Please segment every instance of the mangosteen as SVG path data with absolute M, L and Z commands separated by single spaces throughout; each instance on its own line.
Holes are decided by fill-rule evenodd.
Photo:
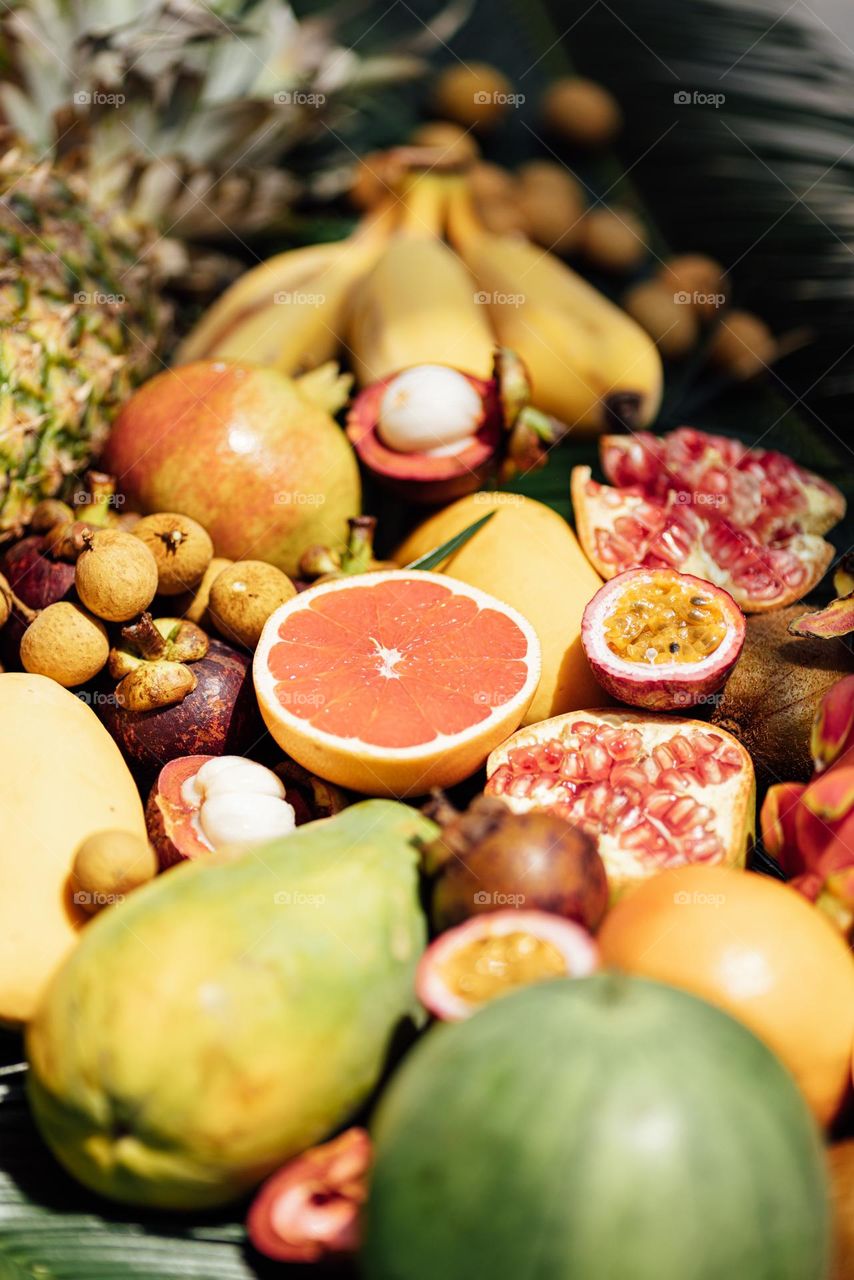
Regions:
M 49 551 L 49 542 L 44 534 L 34 534 L 20 540 L 7 549 L 0 562 L 0 569 L 7 580 L 12 591 L 24 605 L 33 610 L 40 610 L 56 602 L 73 599 L 75 568 L 74 562 L 54 557 Z M 30 621 L 13 607 L 10 618 L 0 634 L 3 662 L 7 668 L 20 669 L 20 642 Z
M 193 662 L 190 668 L 195 679 L 195 686 L 178 701 L 149 710 L 136 711 L 120 703 L 113 680 L 102 679 L 93 700 L 95 710 L 120 749 L 141 788 L 149 789 L 164 764 L 181 756 L 196 755 L 244 755 L 264 733 L 254 694 L 251 657 L 217 640 L 210 640 L 205 656 Z M 185 664 L 165 662 L 164 666 L 180 666 Z

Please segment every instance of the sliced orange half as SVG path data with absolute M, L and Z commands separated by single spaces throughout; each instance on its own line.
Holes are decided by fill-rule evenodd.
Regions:
M 371 795 L 398 796 L 423 794 L 433 787 L 454 785 L 476 770 L 494 747 L 519 725 L 534 695 L 540 672 L 539 644 L 532 626 L 515 610 L 478 589 L 435 573 L 399 570 L 370 573 L 316 585 L 281 606 L 268 619 L 255 654 L 254 681 L 260 708 L 271 734 L 286 753 L 309 770 L 337 784 Z

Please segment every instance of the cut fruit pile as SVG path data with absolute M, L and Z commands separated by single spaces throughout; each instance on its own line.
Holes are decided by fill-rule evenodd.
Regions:
M 602 687 L 615 697 L 632 705 L 661 710 L 684 708 L 708 700 L 720 689 L 738 658 L 744 642 L 745 624 L 743 613 L 726 592 L 708 582 L 667 569 L 639 569 L 626 571 L 604 585 L 586 606 L 582 626 L 582 642 L 591 668 Z
M 622 712 L 571 713 L 518 732 L 488 758 L 486 792 L 501 797 L 516 813 L 546 808 L 596 834 L 613 896 L 649 874 L 691 862 L 743 865 L 752 839 L 754 779 L 749 755 L 731 736 L 697 721 Z
M 320 762 L 324 778 L 369 794 L 425 794 L 431 787 L 452 785 L 473 773 L 489 752 L 520 723 L 536 688 L 540 669 L 539 643 L 531 625 L 514 610 L 476 589 L 433 573 L 389 571 L 320 584 L 274 611 L 267 624 L 255 655 L 255 688 L 269 731 L 284 750 L 306 768 Z
M 669 567 L 704 578 L 725 588 L 747 613 L 779 608 L 801 598 L 818 582 L 832 559 L 833 549 L 821 536 L 845 514 L 844 497 L 831 485 L 778 452 L 749 450 L 739 442 L 682 427 L 660 439 L 642 431 L 631 437 L 605 436 L 599 444 L 602 467 L 614 488 L 594 481 L 589 467 L 575 467 L 572 478 L 572 495 L 579 538 L 592 562 L 605 579 L 634 566 Z

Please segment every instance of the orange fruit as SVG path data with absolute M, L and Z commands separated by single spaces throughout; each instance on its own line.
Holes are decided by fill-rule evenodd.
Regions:
M 726 868 L 691 866 L 663 872 L 620 901 L 609 913 L 598 936 L 604 964 L 685 989 L 725 1009 L 767 1043 L 794 1075 L 820 1123 L 827 1124 L 835 1115 L 847 1089 L 854 1036 L 854 962 L 844 939 L 815 907 L 793 889 L 768 877 Z
M 367 794 L 393 796 L 416 795 L 461 781 L 482 764 L 491 750 L 518 726 L 533 697 L 540 674 L 540 650 L 534 629 L 517 611 L 475 587 L 429 572 L 393 570 L 342 578 L 317 585 L 278 608 L 267 621 L 253 660 L 255 687 L 262 714 L 275 741 L 300 764 L 332 782 Z

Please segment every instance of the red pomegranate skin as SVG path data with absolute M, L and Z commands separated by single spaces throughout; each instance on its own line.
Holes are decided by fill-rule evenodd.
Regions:
M 179 703 L 153 711 L 133 712 L 122 708 L 115 700 L 115 681 L 101 682 L 93 698 L 93 707 L 120 749 L 140 788 L 145 791 L 151 787 L 163 765 L 179 757 L 194 755 L 246 754 L 264 735 L 254 693 L 251 657 L 217 640 L 211 640 L 207 656 L 191 666 L 197 678 L 197 687 Z
M 12 590 L 25 605 L 37 610 L 73 595 L 75 568 L 73 563 L 54 559 L 43 553 L 47 541 L 41 535 L 31 535 L 10 546 L 0 561 L 0 570 L 7 579 Z M 20 642 L 27 625 L 14 612 L 0 634 L 4 666 L 20 668 Z

